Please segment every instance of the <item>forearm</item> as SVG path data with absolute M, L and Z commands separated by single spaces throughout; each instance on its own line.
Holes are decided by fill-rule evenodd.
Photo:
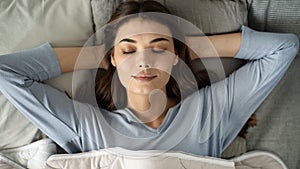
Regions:
M 200 57 L 202 58 L 215 57 L 234 57 L 238 52 L 240 48 L 241 44 L 242 34 L 240 33 L 232 33 L 230 34 L 226 34 L 207 36 L 198 36 L 188 37 L 186 38 L 188 46 L 192 49 L 197 56 L 192 56 L 192 60 Z
M 226 34 L 220 35 L 208 36 L 208 38 L 212 44 L 219 56 L 228 57 L 234 57 L 238 52 L 240 48 L 241 44 L 241 33 L 233 33 L 231 34 Z
M 56 52 L 57 59 L 58 59 L 61 70 L 62 73 L 71 72 L 73 71 L 76 63 L 76 61 L 80 53 L 81 49 L 81 47 L 71 47 L 69 48 L 54 48 L 55 54 Z
M 71 72 L 75 70 L 82 69 L 91 69 L 98 68 L 100 63 L 101 57 L 104 52 L 103 50 L 104 50 L 103 46 L 90 46 L 88 47 L 70 47 L 58 48 L 54 48 L 61 70 L 62 73 Z

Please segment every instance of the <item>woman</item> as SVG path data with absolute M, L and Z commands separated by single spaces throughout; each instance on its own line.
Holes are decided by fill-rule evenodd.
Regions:
M 121 19 L 115 26 L 115 36 L 107 36 L 106 45 L 108 51 L 106 55 L 109 64 L 105 77 L 99 81 L 98 98 L 101 108 L 69 99 L 64 93 L 42 83 L 43 81 L 74 70 L 79 51 L 78 49 L 52 49 L 48 43 L 37 48 L 0 57 L 0 90 L 20 111 L 47 135 L 69 153 L 81 152 L 111 147 L 121 147 L 133 150 L 147 150 L 151 149 L 184 151 L 195 154 L 219 157 L 222 151 L 230 144 L 249 117 L 275 86 L 284 74 L 297 52 L 299 44 L 298 39 L 295 35 L 256 32 L 244 26 L 241 33 L 226 34 L 208 37 L 220 56 L 228 56 L 250 60 L 247 64 L 224 80 L 195 92 L 195 88 L 178 92 L 182 83 L 175 83 L 172 77 L 182 77 L 172 74 L 177 68 L 185 64 L 189 66 L 190 60 L 185 45 L 170 37 L 177 36 L 176 28 L 172 27 L 172 22 L 168 23 L 162 22 L 161 18 L 138 15 L 125 19 L 121 17 L 142 12 L 153 12 L 170 13 L 167 9 L 157 2 L 147 1 L 144 2 L 126 2 L 121 4 L 112 16 L 111 22 Z M 113 104 L 113 81 L 115 68 L 117 72 L 117 78 L 125 91 L 124 99 Z M 76 69 L 98 68 L 98 62 L 90 58 L 84 64 L 80 64 Z M 203 57 L 211 57 L 210 51 L 203 51 Z M 114 46 L 111 50 L 107 47 L 110 42 Z M 135 29 L 143 27 L 142 33 Z M 188 83 L 189 78 L 182 80 Z

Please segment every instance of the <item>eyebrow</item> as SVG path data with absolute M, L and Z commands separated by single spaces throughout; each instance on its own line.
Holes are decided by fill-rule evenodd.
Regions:
M 126 39 L 122 39 L 119 43 L 124 42 L 137 43 L 136 41 L 131 39 L 125 38 Z
M 165 41 L 169 42 L 169 40 L 165 38 L 155 38 L 157 39 L 153 39 L 150 43 L 155 43 L 161 41 Z
M 168 41 L 169 43 L 169 40 L 165 38 L 164 38 L 160 37 L 162 38 L 157 38 L 150 41 L 150 45 L 151 43 L 155 43 L 161 41 Z M 124 42 L 135 43 L 137 43 L 137 41 L 127 38 L 123 39 L 118 43 Z

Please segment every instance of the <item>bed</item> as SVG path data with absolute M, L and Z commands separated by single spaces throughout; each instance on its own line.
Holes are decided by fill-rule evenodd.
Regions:
M 50 42 L 52 46 L 57 47 L 83 46 L 86 42 L 96 31 L 102 27 L 109 18 L 111 13 L 122 0 L 113 0 L 109 1 L 97 0 L 1 0 L 0 7 L 0 55 L 34 47 L 46 42 Z M 298 143 L 300 138 L 300 127 L 297 123 L 300 119 L 300 91 L 299 87 L 300 83 L 299 71 L 300 65 L 300 58 L 298 54 L 285 76 L 270 95 L 256 112 L 259 123 L 256 127 L 249 129 L 247 140 L 238 136 L 235 140 L 223 154 L 224 159 L 217 159 L 205 157 L 196 158 L 223 162 L 236 168 L 251 157 L 264 157 L 272 159 L 279 167 L 300 168 L 300 147 Z M 242 25 L 246 25 L 257 30 L 279 32 L 291 32 L 297 34 L 300 38 L 300 13 L 298 9 L 300 5 L 300 1 L 296 0 L 285 1 L 281 0 L 191 0 L 184 1 L 177 0 L 157 0 L 165 5 L 175 14 L 189 21 L 197 26 L 207 35 L 235 32 L 239 31 Z M 33 125 L 0 93 L 0 168 L 40 168 L 45 165 L 49 168 L 64 168 L 63 164 L 65 159 L 70 159 L 86 157 L 87 153 L 70 155 L 57 151 L 58 147 L 39 130 Z M 73 73 L 68 73 L 44 82 L 68 93 L 71 97 L 77 94 L 84 82 L 78 81 L 72 83 Z M 223 59 L 224 71 L 227 75 L 242 65 L 243 61 L 231 59 Z M 179 155 L 177 151 L 159 158 L 170 158 L 176 161 L 184 157 L 193 162 L 194 155 Z M 100 152 L 90 152 L 90 155 L 98 157 L 96 161 L 100 163 L 102 158 L 107 151 L 100 150 Z M 200 70 L 205 68 L 196 61 L 192 65 Z M 195 32 L 187 32 L 187 37 L 196 36 Z M 254 150 L 264 151 L 251 154 L 245 153 Z M 82 71 L 80 76 L 84 77 L 89 71 Z M 76 161 L 86 162 L 90 164 L 94 162 L 89 160 Z M 208 61 L 214 63 L 213 59 Z M 211 72 L 215 71 L 212 67 Z

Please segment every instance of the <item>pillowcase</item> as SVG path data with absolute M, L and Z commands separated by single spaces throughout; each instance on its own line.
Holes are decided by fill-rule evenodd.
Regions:
M 42 1 L 28 0 L 24 1 L 12 0 L 10 1 L 2 1 L 0 8 L 1 13 L 0 20 L 6 24 L 1 24 L 0 29 L 1 29 L 0 34 L 1 38 L 0 43 L 0 54 L 3 54 L 30 48 L 49 41 L 53 46 L 80 46 L 84 44 L 87 39 L 93 32 L 93 24 L 90 6 L 90 2 L 83 0 L 78 0 L 74 1 L 70 0 L 62 0 Z
M 104 26 L 106 22 L 110 19 L 112 13 L 115 9 L 122 1 L 123 0 L 91 0 L 91 4 L 93 16 L 93 20 L 95 25 L 95 29 L 97 30 Z
M 93 33 L 93 26 L 90 1 L 82 0 L 56 0 L 46 1 L 26 0 L 22 1 L 16 0 L 11 0 L 7 1 L 1 1 L 0 10 L 0 20 L 2 24 L 0 26 L 0 55 L 35 47 L 45 42 L 49 42 L 54 46 L 82 46 L 85 42 Z M 3 149 L 18 147 L 30 143 L 34 140 L 41 138 L 41 132 L 26 119 L 0 92 L 0 150 Z M 49 84 L 53 85 L 61 90 L 66 91 L 71 95 L 72 72 L 46 82 Z
M 198 27 L 203 33 L 208 34 L 215 34 L 233 32 L 239 31 L 242 25 L 247 25 L 247 20 L 249 1 L 251 0 L 228 0 L 224 1 L 220 0 L 190 0 L 186 1 L 178 0 L 165 0 L 165 5 L 170 9 L 172 13 L 185 19 L 189 21 Z M 189 32 L 189 35 L 194 35 L 196 32 Z
M 228 1 L 214 0 L 188 0 L 184 1 L 180 0 L 156 0 L 167 7 L 175 15 L 183 18 L 189 21 L 201 29 L 203 33 L 208 34 L 213 34 L 233 32 L 240 30 L 241 25 L 247 25 L 248 5 L 249 7 L 250 0 L 232 0 Z M 96 30 L 100 29 L 110 18 L 111 14 L 114 10 L 123 0 L 102 1 L 104 0 L 92 0 L 91 4 L 93 13 Z M 189 35 L 194 35 L 196 32 L 189 32 Z
M 299 19 L 300 13 L 299 9 L 300 5 L 300 0 L 291 0 L 287 1 L 283 0 L 269 1 L 271 0 L 252 0 L 252 3 L 249 9 L 249 26 L 255 29 L 263 31 L 280 32 L 284 32 L 293 33 L 297 34 L 300 39 L 300 21 Z

